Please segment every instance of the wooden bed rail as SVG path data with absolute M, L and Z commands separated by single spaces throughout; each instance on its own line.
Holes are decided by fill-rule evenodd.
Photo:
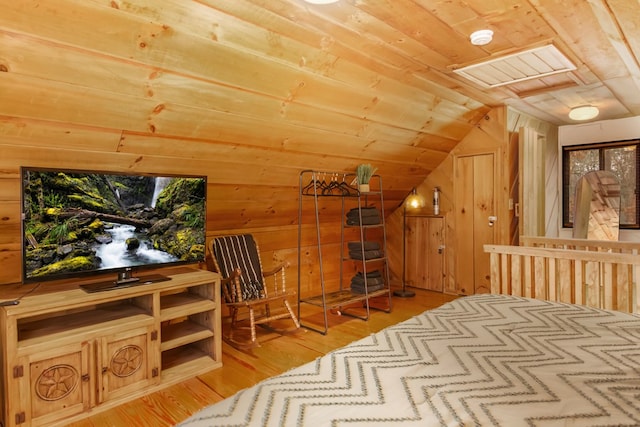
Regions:
M 555 301 L 571 303 L 626 312 L 638 313 L 638 305 L 636 288 L 638 284 L 637 271 L 640 264 L 640 256 L 632 253 L 601 252 L 593 250 L 581 250 L 520 246 L 484 245 L 484 251 L 490 254 L 491 292 L 495 294 L 506 294 Z

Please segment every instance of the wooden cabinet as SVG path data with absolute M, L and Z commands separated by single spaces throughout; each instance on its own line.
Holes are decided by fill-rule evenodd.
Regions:
M 84 292 L 74 280 L 44 283 L 22 298 L 18 305 L 5 307 L 0 311 L 0 325 L 2 329 L 2 385 L 4 426 L 47 426 L 62 425 L 221 366 L 221 331 L 219 291 L 219 275 L 208 271 L 184 268 L 159 271 L 169 280 L 147 283 L 132 287 L 93 293 Z M 8 286 L 2 288 L 3 297 L 16 298 L 38 285 Z
M 445 273 L 444 268 L 444 229 L 444 218 L 439 216 L 406 216 L 406 281 L 408 286 L 442 292 L 444 288 Z

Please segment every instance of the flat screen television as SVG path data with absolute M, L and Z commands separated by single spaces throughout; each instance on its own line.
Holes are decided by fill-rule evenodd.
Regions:
M 50 169 L 23 167 L 21 171 L 22 185 L 22 215 L 23 283 L 110 273 L 116 273 L 116 279 L 83 288 L 90 292 L 141 283 L 141 279 L 135 276 L 137 271 L 171 265 L 203 262 L 205 258 L 206 204 L 206 176 L 163 175 L 159 176 L 134 173 Z M 162 275 L 142 277 L 144 283 L 162 280 Z

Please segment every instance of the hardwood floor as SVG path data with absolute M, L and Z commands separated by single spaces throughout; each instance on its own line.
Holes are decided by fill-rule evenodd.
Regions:
M 68 424 L 73 427 L 103 427 L 107 426 L 148 427 L 172 426 L 208 405 L 219 401 L 262 380 L 316 359 L 328 352 L 427 310 L 437 307 L 456 298 L 456 296 L 416 289 L 416 296 L 412 298 L 393 298 L 393 309 L 391 313 L 372 311 L 369 320 L 365 321 L 347 316 L 329 315 L 330 327 L 327 335 L 304 329 L 298 334 L 283 336 L 258 330 L 261 346 L 250 351 L 240 351 L 223 343 L 223 367 L 218 369 L 107 411 L 96 414 L 82 421 Z M 321 314 L 304 305 L 302 312 L 303 323 L 318 322 Z

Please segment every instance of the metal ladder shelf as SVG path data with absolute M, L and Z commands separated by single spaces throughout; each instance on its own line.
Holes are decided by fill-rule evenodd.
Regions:
M 386 229 L 384 213 L 384 201 L 382 189 L 382 178 L 378 175 L 374 175 L 371 180 L 371 191 L 362 194 L 355 186 L 355 173 L 349 172 L 303 170 L 300 174 L 299 193 L 298 241 L 298 318 L 304 327 L 326 335 L 330 326 L 327 311 L 334 311 L 338 314 L 368 320 L 371 309 L 391 312 L 392 306 L 386 243 Z M 341 225 L 339 290 L 327 291 L 323 261 L 320 212 L 320 199 L 340 199 Z M 317 245 L 319 269 L 320 293 L 311 297 L 301 298 L 302 278 L 301 273 L 303 242 L 303 214 L 304 200 L 313 200 L 315 219 L 315 240 Z M 344 285 L 344 266 L 345 262 L 358 263 L 358 270 L 362 272 L 364 283 L 364 293 L 353 292 L 350 287 Z M 368 230 L 381 229 L 381 239 L 382 257 L 366 260 L 364 244 Z M 345 229 L 354 228 L 359 231 L 358 236 L 362 252 L 362 259 L 355 259 L 345 256 Z M 304 303 L 322 308 L 324 326 L 319 328 L 305 323 L 301 314 L 301 308 Z M 379 203 L 380 223 L 371 225 L 362 224 L 362 209 L 370 203 Z M 373 291 L 369 291 L 367 271 L 374 265 L 381 265 L 384 287 Z M 346 225 L 347 204 L 357 209 L 359 221 L 356 225 Z M 377 297 L 386 297 L 387 303 L 383 308 L 370 304 L 370 300 Z M 361 301 L 365 314 L 355 313 L 351 306 Z

